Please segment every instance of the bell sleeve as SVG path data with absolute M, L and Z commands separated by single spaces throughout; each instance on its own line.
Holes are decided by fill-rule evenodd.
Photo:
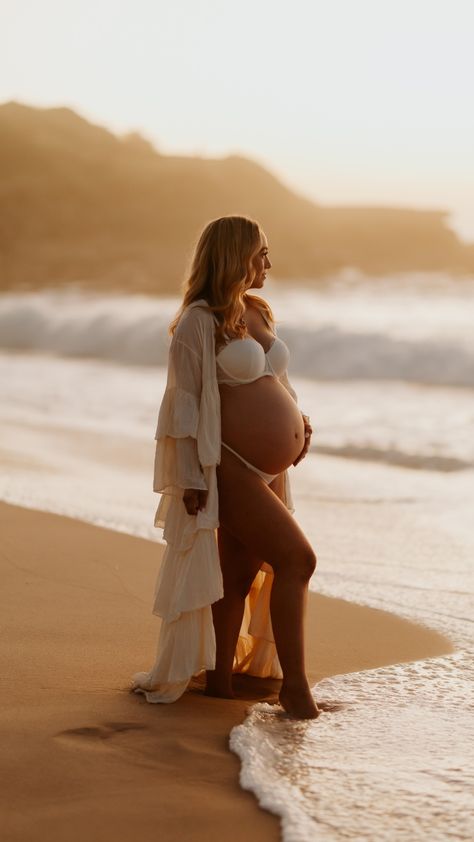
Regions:
M 173 336 L 169 350 L 167 384 L 159 412 L 158 421 L 155 437 L 156 441 L 153 490 L 158 493 L 182 496 L 182 491 L 187 488 L 207 490 L 208 486 L 199 460 L 197 439 L 198 435 L 202 386 L 202 342 L 198 331 L 187 331 L 184 338 L 178 327 Z

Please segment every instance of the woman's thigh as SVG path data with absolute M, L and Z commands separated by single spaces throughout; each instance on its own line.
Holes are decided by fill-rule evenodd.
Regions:
M 218 529 L 218 541 L 219 555 L 223 578 L 225 594 L 230 587 L 233 592 L 237 591 L 244 596 L 248 593 L 255 578 L 262 565 L 262 560 L 245 546 L 241 541 L 228 531 L 221 522 Z
M 249 555 L 271 564 L 275 572 L 287 570 L 299 562 L 305 569 L 314 566 L 315 560 L 314 552 L 305 535 L 278 495 L 276 481 L 274 491 L 256 474 L 241 463 L 235 455 L 223 448 L 221 455 L 221 463 L 217 467 L 217 476 L 219 496 L 219 523 L 246 548 Z

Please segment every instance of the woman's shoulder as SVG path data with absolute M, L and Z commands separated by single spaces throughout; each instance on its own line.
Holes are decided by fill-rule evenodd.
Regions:
M 204 298 L 200 298 L 193 301 L 185 307 L 182 314 L 205 314 L 206 317 L 213 316 L 212 311 L 206 299 Z
M 184 308 L 177 324 L 175 333 L 176 337 L 183 340 L 193 335 L 213 332 L 215 317 L 206 300 L 204 299 L 196 299 Z
M 262 297 L 252 294 L 248 294 L 246 300 L 249 307 L 257 311 L 271 330 L 275 330 L 276 329 L 274 316 L 267 302 Z

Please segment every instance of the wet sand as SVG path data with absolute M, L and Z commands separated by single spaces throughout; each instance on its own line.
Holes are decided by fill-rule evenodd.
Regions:
M 199 680 L 179 701 L 171 705 L 151 705 L 129 689 L 132 673 L 150 668 L 154 658 L 160 620 L 151 614 L 152 597 L 162 545 L 73 520 L 1 503 L 0 508 L 3 635 L 0 643 L 2 774 L 2 805 L 0 831 L 4 840 L 95 840 L 207 840 L 211 834 L 231 842 L 280 839 L 278 818 L 261 809 L 252 795 L 239 787 L 240 760 L 227 748 L 230 729 L 244 719 L 248 705 L 258 699 L 273 700 L 280 682 L 235 676 L 235 686 L 242 698 L 224 701 L 203 696 Z M 344 601 L 310 594 L 307 617 L 307 672 L 312 684 L 326 676 L 453 652 L 451 644 L 439 634 L 395 616 Z

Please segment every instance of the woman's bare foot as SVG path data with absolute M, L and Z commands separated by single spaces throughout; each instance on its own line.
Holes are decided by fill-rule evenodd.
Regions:
M 299 719 L 310 719 L 319 717 L 320 711 L 314 700 L 309 687 L 307 681 L 291 684 L 284 681 L 283 682 L 279 695 L 279 702 L 284 709 L 291 717 Z
M 222 680 L 216 677 L 212 670 L 206 673 L 206 687 L 204 691 L 205 695 L 222 698 L 226 698 L 231 699 L 235 697 L 232 687 L 231 679 Z

